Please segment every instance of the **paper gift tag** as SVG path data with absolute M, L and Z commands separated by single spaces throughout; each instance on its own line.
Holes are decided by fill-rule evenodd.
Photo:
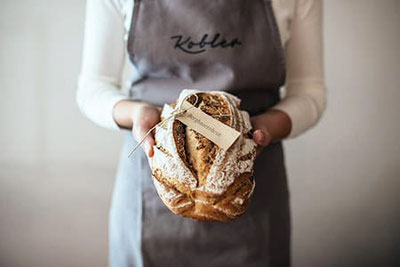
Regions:
M 221 148 L 226 150 L 234 143 L 241 133 L 207 114 L 200 109 L 194 106 L 185 100 L 182 104 L 182 109 L 188 110 L 183 114 L 175 118 L 180 121 L 190 128 L 196 131 L 204 136 L 213 142 Z

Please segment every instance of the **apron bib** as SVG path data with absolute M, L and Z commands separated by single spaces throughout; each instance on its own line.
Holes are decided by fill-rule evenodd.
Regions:
M 279 33 L 270 0 L 135 0 L 131 26 L 128 41 L 128 50 L 131 62 L 137 69 L 142 78 L 133 83 L 129 93 L 132 98 L 161 106 L 175 101 L 183 88 L 195 88 L 203 90 L 225 90 L 243 99 L 241 107 L 253 115 L 264 111 L 279 101 L 279 89 L 285 81 L 285 65 Z M 272 144 L 265 149 L 255 161 L 255 172 L 256 186 L 252 202 L 248 211 L 236 220 L 229 222 L 201 222 L 175 215 L 164 205 L 158 196 L 151 179 L 151 172 L 144 153 L 141 149 L 128 159 L 127 153 L 136 143 L 129 131 L 126 136 L 120 160 L 110 215 L 110 266 L 252 266 L 289 265 L 289 237 L 290 232 L 288 194 L 282 147 L 281 143 Z

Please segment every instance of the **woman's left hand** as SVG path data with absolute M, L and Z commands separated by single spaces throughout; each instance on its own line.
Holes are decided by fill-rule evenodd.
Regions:
M 291 130 L 292 125 L 289 116 L 282 111 L 272 109 L 264 113 L 251 117 L 251 121 L 253 128 L 253 138 L 254 142 L 258 145 L 256 149 L 256 156 L 258 156 L 262 150 L 272 142 L 282 139 L 288 136 Z
M 272 139 L 272 137 L 267 128 L 264 121 L 262 116 L 258 115 L 258 116 L 251 117 L 251 121 L 253 128 L 253 140 L 257 145 L 256 152 L 256 156 L 258 156 L 264 147 L 268 146 L 270 143 Z

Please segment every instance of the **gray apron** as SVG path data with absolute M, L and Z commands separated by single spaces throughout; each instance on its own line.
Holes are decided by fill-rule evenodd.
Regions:
M 175 101 L 183 88 L 194 88 L 205 90 L 225 90 L 241 98 L 243 108 L 253 115 L 261 113 L 279 101 L 279 89 L 285 81 L 285 68 L 283 51 L 270 0 L 135 0 L 131 26 L 128 41 L 128 50 L 131 61 L 139 71 L 141 78 L 133 83 L 130 92 L 132 98 L 152 103 L 161 106 Z M 136 143 L 131 133 L 127 131 L 120 159 L 110 213 L 110 266 L 288 266 L 290 262 L 290 225 L 287 184 L 281 143 L 270 144 L 255 161 L 255 174 L 256 186 L 252 202 L 247 212 L 237 219 L 229 222 L 201 222 L 175 215 L 166 207 L 158 196 L 151 179 L 151 173 L 144 151 L 138 150 L 131 158 L 127 158 L 129 151 Z

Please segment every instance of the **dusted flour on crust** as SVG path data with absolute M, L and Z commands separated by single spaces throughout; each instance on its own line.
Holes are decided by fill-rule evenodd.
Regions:
M 152 165 L 153 181 L 159 196 L 169 209 L 179 215 L 200 220 L 211 220 L 226 221 L 236 218 L 246 211 L 253 193 L 255 184 L 253 177 L 253 165 L 256 145 L 251 138 L 251 125 L 248 113 L 239 109 L 240 99 L 228 93 L 221 91 L 204 91 L 184 89 L 181 93 L 175 105 L 179 107 L 185 98 L 204 112 L 240 132 L 241 134 L 228 150 L 221 149 L 205 137 L 175 119 L 167 120 L 162 127 L 157 127 L 155 133 L 156 144 L 154 148 L 154 153 Z M 161 115 L 162 120 L 170 116 L 174 109 L 171 105 L 165 105 Z M 196 99 L 192 94 L 198 95 L 198 100 L 195 104 Z

